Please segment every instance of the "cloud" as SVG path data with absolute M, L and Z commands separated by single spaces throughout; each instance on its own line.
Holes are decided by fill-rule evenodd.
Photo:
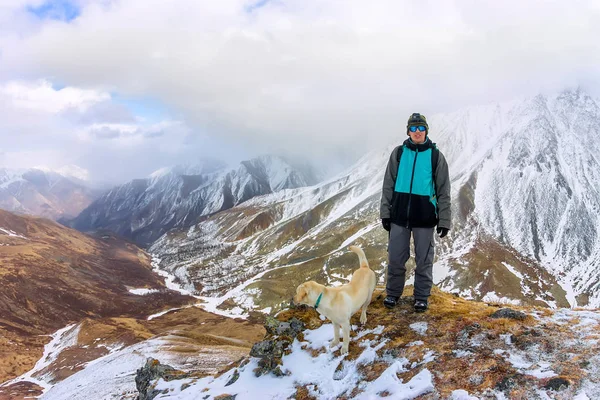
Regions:
M 91 90 L 85 90 L 71 87 L 67 87 L 57 90 L 53 88 L 51 83 L 45 80 L 40 80 L 36 82 L 12 81 L 0 86 L 0 94 L 10 101 L 17 108 L 28 109 L 34 111 L 38 111 L 55 114 L 68 109 L 74 109 L 81 112 L 85 112 L 92 106 L 100 102 L 104 102 L 111 97 L 108 93 Z
M 87 127 L 82 135 L 88 135 L 88 138 L 105 139 L 121 139 L 121 145 L 137 145 L 142 140 L 149 138 L 158 138 L 178 130 L 188 135 L 189 131 L 181 122 L 164 121 L 160 123 L 147 125 L 131 124 L 93 124 Z
M 63 109 L 62 115 L 67 119 L 82 125 L 100 123 L 131 123 L 136 122 L 137 119 L 133 112 L 124 105 L 115 103 L 111 100 L 102 101 L 92 104 L 84 110 L 82 110 L 78 107 L 74 106 Z
M 93 180 L 122 182 L 138 177 L 146 176 L 160 166 L 177 164 L 185 154 L 191 160 L 195 154 L 185 149 L 190 142 L 191 130 L 181 121 L 167 120 L 151 123 L 132 114 L 130 110 L 121 104 L 115 103 L 106 91 L 68 87 L 56 89 L 47 81 L 11 81 L 0 86 L 0 167 L 25 168 L 40 166 L 56 169 L 72 164 L 88 169 Z
M 198 155 L 213 144 L 239 150 L 219 150 L 223 153 L 270 151 L 296 153 L 328 159 L 359 154 L 371 145 L 403 131 L 408 114 L 415 111 L 427 114 L 473 105 L 582 85 L 594 94 L 600 94 L 600 8 L 596 1 L 551 2 L 509 0 L 495 3 L 474 1 L 388 1 L 366 2 L 357 0 L 308 2 L 301 0 L 246 1 L 242 0 L 165 2 L 156 0 L 81 2 L 78 15 L 71 21 L 45 21 L 30 32 L 0 38 L 0 80 L 20 75 L 27 79 L 47 78 L 76 87 L 95 87 L 110 93 L 158 100 L 191 130 L 186 140 L 196 143 Z M 123 139 L 118 135 L 105 142 Z

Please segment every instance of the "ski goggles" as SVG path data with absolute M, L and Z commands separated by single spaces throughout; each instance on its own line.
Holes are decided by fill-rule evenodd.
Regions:
M 409 127 L 410 132 L 416 132 L 417 130 L 421 132 L 423 132 L 427 130 L 427 128 L 423 125 L 422 125 L 414 126 L 414 125 Z

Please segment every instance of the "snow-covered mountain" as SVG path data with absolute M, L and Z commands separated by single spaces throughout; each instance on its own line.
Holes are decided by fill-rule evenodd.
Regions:
M 600 242 L 598 238 L 599 187 L 600 109 L 597 102 L 581 90 L 499 104 L 469 108 L 449 114 L 430 116 L 431 138 L 437 143 L 449 162 L 452 182 L 454 227 L 449 239 L 438 240 L 434 279 L 439 286 L 469 298 L 510 301 L 550 306 L 583 305 L 600 306 Z M 239 311 L 284 306 L 297 284 L 306 279 L 341 282 L 351 273 L 341 249 L 355 241 L 366 248 L 367 255 L 383 279 L 386 256 L 387 235 L 379 226 L 378 209 L 383 172 L 391 150 L 406 138 L 402 134 L 383 150 L 367 154 L 351 169 L 330 180 L 311 187 L 285 191 L 255 198 L 238 206 L 211 216 L 184 232 L 165 235 L 150 248 L 161 258 L 161 267 L 173 273 L 187 289 L 218 299 L 214 304 Z
M 91 188 L 84 179 L 87 175 L 87 171 L 75 166 L 68 166 L 55 171 L 47 168 L 15 169 L 0 168 L 0 208 L 17 213 L 41 216 L 56 220 L 60 218 L 73 218 L 88 206 L 100 195 L 100 191 Z
M 146 179 L 137 179 L 120 186 L 116 187 L 94 202 L 69 224 L 82 231 L 89 231 L 101 229 L 111 230 L 144 246 L 150 244 L 170 229 L 175 228 L 187 228 L 202 217 L 230 208 L 254 197 L 286 189 L 310 185 L 315 183 L 314 174 L 309 170 L 295 167 L 280 157 L 270 156 L 263 156 L 248 161 L 244 161 L 235 169 L 227 169 L 224 164 L 212 162 L 199 165 L 188 165 L 158 170 Z
M 464 228 L 457 233 L 464 234 L 479 229 L 525 256 L 533 259 L 559 280 L 571 303 L 600 305 L 600 239 L 599 235 L 600 185 L 600 104 L 580 89 L 548 97 L 540 95 L 529 100 L 465 111 L 448 116 L 439 116 L 431 122 L 441 127 L 438 137 L 445 147 L 453 169 L 455 195 L 468 213 L 458 213 L 457 217 L 468 217 L 457 224 Z M 465 196 L 473 199 L 465 202 Z

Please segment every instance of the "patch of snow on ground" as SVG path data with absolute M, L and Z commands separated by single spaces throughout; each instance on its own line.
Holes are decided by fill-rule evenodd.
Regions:
M 44 393 L 53 386 L 49 383 L 54 377 L 47 374 L 40 375 L 40 372 L 54 362 L 63 350 L 77 344 L 77 339 L 80 329 L 80 325 L 73 324 L 61 329 L 50 335 L 52 339 L 44 348 L 44 352 L 42 356 L 31 370 L 20 376 L 4 383 L 0 386 L 8 386 L 15 383 L 22 382 L 31 382 L 36 384 L 43 388 Z
M 427 322 L 418 322 L 410 325 L 408 326 L 416 332 L 421 335 L 425 335 L 427 330 L 428 326 Z
M 138 288 L 134 288 L 127 290 L 131 293 L 137 295 L 145 295 L 158 292 L 159 291 L 158 289 Z
M 10 237 L 16 237 L 28 240 L 29 239 L 24 236 L 20 235 L 13 231 L 9 229 L 1 228 L 0 226 L 0 232 L 1 232 L 9 236 Z
M 500 297 L 493 291 L 488 293 L 482 298 L 482 302 L 493 303 L 506 304 L 517 305 L 521 304 L 519 300 L 512 299 L 505 297 Z
M 460 389 L 462 390 L 454 390 L 451 395 L 450 400 L 479 400 L 477 397 L 469 395 L 469 393 L 465 390 Z
M 372 399 L 381 397 L 381 393 L 387 392 L 392 399 L 410 399 L 434 390 L 432 375 L 426 368 L 405 383 L 396 374 L 406 371 L 407 359 L 395 359 L 377 380 L 370 382 L 364 381 L 362 375 L 357 369 L 358 363 L 345 361 L 346 356 L 342 356 L 328 348 L 329 342 L 333 337 L 333 331 L 330 324 L 314 330 L 305 330 L 305 338 L 310 344 L 310 349 L 326 347 L 327 351 L 313 357 L 310 351 L 303 349 L 305 342 L 293 341 L 292 352 L 282 358 L 281 371 L 290 374 L 278 378 L 268 375 L 257 378 L 253 371 L 258 365 L 254 358 L 246 365 L 238 369 L 239 377 L 232 385 L 225 386 L 233 375 L 233 370 L 217 378 L 209 377 L 197 381 L 189 388 L 180 390 L 185 381 L 174 381 L 168 382 L 160 380 L 156 386 L 156 390 L 168 390 L 167 394 L 158 396 L 157 399 L 165 398 L 184 400 L 197 399 L 200 395 L 212 398 L 224 394 L 236 394 L 238 399 L 287 399 L 295 393 L 298 386 L 308 387 L 309 394 L 320 399 L 335 399 L 352 391 L 357 386 L 363 391 L 355 398 L 360 399 Z M 383 343 L 364 342 L 364 350 L 358 358 L 366 362 L 377 358 L 376 351 Z

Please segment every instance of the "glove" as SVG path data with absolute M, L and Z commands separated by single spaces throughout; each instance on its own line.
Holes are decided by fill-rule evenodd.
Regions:
M 438 227 L 437 229 L 437 233 L 438 233 L 440 238 L 444 238 L 448 233 L 449 229 L 447 228 L 442 227 Z
M 385 230 L 389 232 L 391 228 L 391 219 L 389 218 L 382 218 L 381 221 L 382 225 Z

